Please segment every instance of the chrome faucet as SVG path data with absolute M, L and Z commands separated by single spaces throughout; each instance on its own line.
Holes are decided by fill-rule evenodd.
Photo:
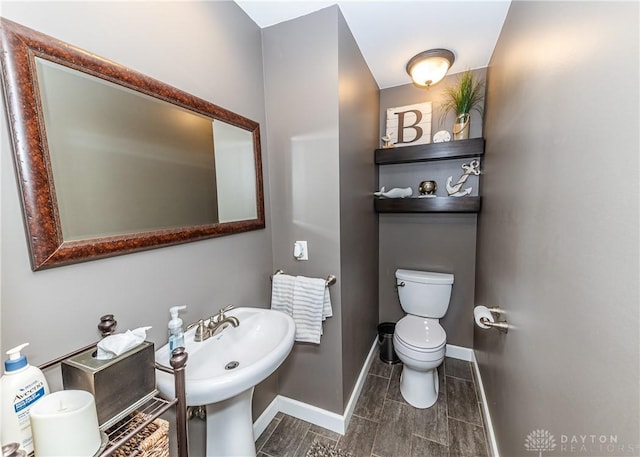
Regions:
M 224 330 L 229 324 L 237 328 L 240 324 L 239 320 L 233 316 L 227 316 L 223 313 L 230 310 L 235 306 L 229 305 L 217 311 L 219 312 L 209 318 L 209 322 L 205 325 L 205 320 L 201 319 L 187 326 L 187 330 L 196 327 L 196 331 L 194 335 L 194 342 L 202 342 Z
M 200 342 L 204 341 L 211 336 L 208 328 L 205 324 L 203 319 L 201 319 L 196 322 L 190 324 L 186 327 L 186 331 L 196 326 L 196 331 L 194 335 L 194 342 Z
M 210 317 L 207 327 L 211 337 L 219 333 L 226 328 L 227 328 L 230 323 L 234 327 L 238 327 L 240 324 L 239 320 L 233 316 L 226 316 L 224 313 L 234 308 L 234 305 L 229 305 L 221 309 L 220 309 L 216 315 Z

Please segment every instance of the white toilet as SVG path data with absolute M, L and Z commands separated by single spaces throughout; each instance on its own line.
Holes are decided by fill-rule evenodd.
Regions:
M 417 408 L 428 408 L 435 403 L 438 397 L 439 386 L 437 368 L 444 361 L 446 341 L 446 333 L 439 323 L 439 319 L 445 315 L 449 304 L 454 276 L 450 274 L 399 269 L 395 272 L 400 304 L 407 315 L 396 323 L 393 339 L 394 348 L 403 365 L 400 383 L 400 389 L 403 397 L 411 405 Z

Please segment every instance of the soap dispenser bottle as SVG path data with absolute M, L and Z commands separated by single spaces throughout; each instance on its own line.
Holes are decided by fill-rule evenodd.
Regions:
M 5 374 L 2 378 L 2 386 L 0 402 L 2 433 L 2 444 L 17 443 L 28 455 L 34 451 L 29 412 L 34 403 L 44 396 L 49 393 L 49 388 L 45 377 L 40 369 L 29 364 L 26 357 L 20 351 L 30 343 L 25 343 L 6 352 L 9 357 L 4 363 L 5 367 Z
M 169 354 L 170 358 L 174 349 L 178 347 L 184 347 L 185 345 L 184 341 L 183 322 L 178 315 L 180 310 L 186 309 L 186 305 L 181 306 L 175 306 L 170 308 L 171 319 L 168 324 L 169 338 Z

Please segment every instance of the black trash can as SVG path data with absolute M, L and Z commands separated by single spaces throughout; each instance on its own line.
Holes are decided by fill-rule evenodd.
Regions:
M 399 358 L 398 358 L 393 346 L 393 336 L 396 324 L 391 322 L 385 322 L 379 324 L 377 328 L 378 332 L 378 343 L 380 355 L 380 360 L 385 363 L 392 364 L 400 362 Z

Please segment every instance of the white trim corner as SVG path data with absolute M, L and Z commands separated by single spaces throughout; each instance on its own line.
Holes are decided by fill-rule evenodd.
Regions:
M 280 395 L 276 396 L 254 423 L 253 427 L 254 437 L 255 441 L 266 429 L 275 416 L 280 412 L 314 424 L 324 428 L 338 433 L 344 435 L 348 426 L 368 373 L 376 353 L 377 343 L 377 336 L 362 367 L 362 368 L 352 392 L 347 406 L 343 415 L 338 414 L 303 402 Z
M 448 357 L 466 361 L 471 363 L 474 359 L 474 355 L 473 350 L 468 348 L 447 344 L 446 349 L 445 356 Z
M 343 416 L 344 418 L 344 434 L 349 424 L 358 399 L 362 391 L 363 387 L 377 351 L 378 340 L 377 335 L 366 359 L 352 392 Z
M 266 429 L 271 421 L 275 418 L 279 411 L 279 396 L 276 396 L 272 401 L 262 413 L 256 420 L 253 424 L 254 441 L 256 441 Z

